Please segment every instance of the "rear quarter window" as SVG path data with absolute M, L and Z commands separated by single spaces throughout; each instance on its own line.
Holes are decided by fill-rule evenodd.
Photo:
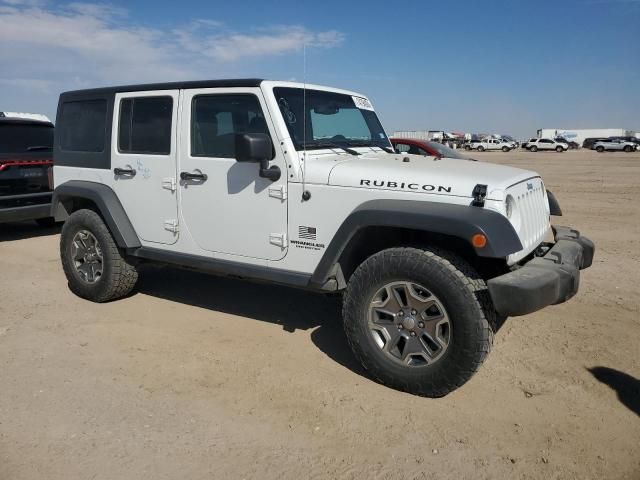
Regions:
M 60 145 L 61 150 L 75 152 L 103 152 L 105 148 L 105 136 L 107 120 L 107 102 L 103 99 L 72 101 L 63 103 L 60 118 L 58 122 Z

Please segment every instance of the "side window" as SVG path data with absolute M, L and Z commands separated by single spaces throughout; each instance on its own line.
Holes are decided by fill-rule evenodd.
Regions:
M 222 94 L 218 95 L 199 95 L 194 97 L 192 101 L 191 126 L 191 155 L 201 157 L 228 158 L 235 158 L 235 135 L 246 133 L 260 133 L 269 135 L 268 127 L 257 97 L 251 94 Z
M 103 99 L 72 101 L 63 104 L 59 122 L 59 130 L 60 148 L 65 151 L 88 152 L 103 152 L 105 147 L 105 137 L 107 102 Z
M 424 156 L 428 156 L 430 155 L 427 151 L 423 149 L 418 147 L 418 154 Z
M 395 149 L 400 153 L 408 153 L 410 149 L 409 145 L 401 143 L 397 143 L 396 145 L 395 143 Z
M 538 143 L 546 143 L 544 144 L 552 143 L 552 141 L 547 139 L 543 139 Z
M 120 108 L 118 136 L 118 148 L 121 153 L 167 155 L 171 153 L 171 137 L 173 102 L 171 97 L 161 96 L 163 97 L 146 97 L 126 98 L 121 100 Z

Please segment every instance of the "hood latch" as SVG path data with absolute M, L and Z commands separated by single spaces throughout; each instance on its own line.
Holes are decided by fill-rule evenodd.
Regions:
M 487 185 L 477 184 L 474 188 L 472 192 L 473 201 L 471 205 L 478 207 L 483 207 L 485 203 L 485 198 L 487 194 Z

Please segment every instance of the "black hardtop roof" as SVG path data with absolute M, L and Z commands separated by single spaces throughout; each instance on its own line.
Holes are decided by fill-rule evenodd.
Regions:
M 208 80 L 185 81 L 158 83 L 118 86 L 79 90 L 63 92 L 60 96 L 80 96 L 107 95 L 116 93 L 161 90 L 193 89 L 198 88 L 252 87 L 258 87 L 264 79 L 246 78 L 244 79 L 230 79 Z

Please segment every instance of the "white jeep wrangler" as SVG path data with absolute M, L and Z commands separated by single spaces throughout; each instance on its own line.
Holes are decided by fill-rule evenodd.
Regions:
M 248 79 L 172 83 L 105 88 L 63 93 L 59 100 L 54 149 L 55 189 L 52 208 L 56 219 L 65 219 L 60 245 L 62 265 L 73 293 L 99 303 L 125 296 L 134 288 L 141 262 L 160 262 L 218 274 L 343 294 L 343 326 L 354 353 L 374 378 L 387 385 L 419 395 L 442 396 L 467 382 L 489 353 L 494 332 L 507 316 L 523 315 L 569 299 L 578 291 L 579 270 L 591 266 L 594 244 L 573 229 L 550 226 L 549 215 L 561 215 L 560 208 L 538 174 L 514 168 L 464 160 L 395 154 L 369 100 L 358 93 L 311 85 Z M 544 241 L 552 229 L 555 243 Z

